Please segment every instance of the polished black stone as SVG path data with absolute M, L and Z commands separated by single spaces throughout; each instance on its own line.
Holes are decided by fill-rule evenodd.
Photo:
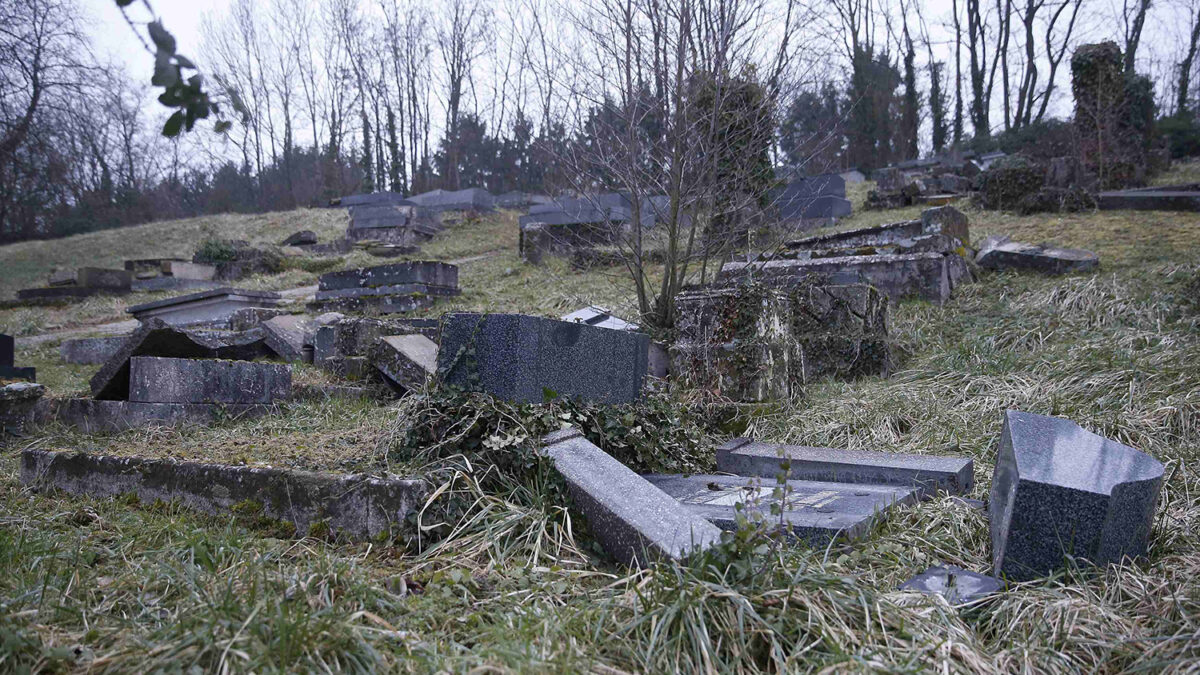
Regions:
M 1034 579 L 1066 566 L 1069 558 L 1102 565 L 1145 554 L 1164 473 L 1161 462 L 1132 448 L 1084 430 L 1069 420 L 1014 411 L 1007 411 L 990 494 L 989 513 L 995 575 L 1014 580 Z

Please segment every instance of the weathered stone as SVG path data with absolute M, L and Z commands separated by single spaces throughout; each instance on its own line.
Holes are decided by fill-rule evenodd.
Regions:
M 144 322 L 154 318 L 160 319 L 171 325 L 184 326 L 201 325 L 228 326 L 230 319 L 235 311 L 249 307 L 274 308 L 282 304 L 282 297 L 276 292 L 226 288 L 204 291 L 134 306 L 125 310 L 137 319 Z
M 1187 184 L 1116 191 L 1101 192 L 1098 197 L 1098 205 L 1101 210 L 1142 210 L 1200 212 L 1200 184 Z
M 681 559 L 720 542 L 721 530 L 682 505 L 675 499 L 588 441 L 575 428 L 566 428 L 543 438 L 544 451 L 568 485 L 573 502 L 587 520 L 591 531 L 608 554 L 626 565 L 644 566 L 657 559 Z
M 418 390 L 425 386 L 427 381 L 436 374 L 438 345 L 422 335 L 382 336 L 371 350 L 371 363 L 397 388 L 408 391 Z
M 736 504 L 742 504 L 746 516 L 760 515 L 768 526 L 781 527 L 785 525 L 791 536 L 812 546 L 823 547 L 839 537 L 854 539 L 861 537 L 894 505 L 916 502 L 917 491 L 910 487 L 871 485 L 855 485 L 833 482 L 790 480 L 786 482 L 786 499 L 780 500 L 772 494 L 778 486 L 773 477 L 770 481 L 740 476 L 710 475 L 645 475 L 645 479 L 679 501 L 694 514 L 704 518 L 724 530 L 735 530 L 738 526 Z M 773 504 L 780 504 L 784 523 L 780 523 L 780 514 L 771 514 Z
M 37 402 L 45 393 L 45 386 L 30 382 L 16 382 L 0 386 L 0 437 L 9 434 L 20 435 L 31 420 L 34 408 Z
M 956 208 L 947 205 L 924 210 L 921 215 L 921 229 L 923 234 L 938 234 L 952 237 L 960 242 L 964 246 L 969 245 L 971 241 L 968 217 Z
M 1099 255 L 1086 250 L 1061 248 L 1043 245 L 1034 245 L 1009 241 L 1006 236 L 987 239 L 976 257 L 976 263 L 981 267 L 992 269 L 1028 269 L 1051 274 L 1060 274 L 1093 270 L 1099 266 Z
M 65 286 L 71 286 L 76 285 L 77 279 L 76 270 L 72 268 L 63 268 L 54 270 L 49 277 L 48 282 L 48 286 L 52 287 Z
M 101 289 L 118 292 L 127 292 L 131 289 L 132 279 L 132 274 L 124 270 L 109 269 L 90 267 L 82 267 L 76 271 L 76 284 L 83 287 Z
M 123 431 L 129 429 L 153 427 L 204 426 L 223 420 L 253 418 L 269 413 L 273 408 L 269 405 L 158 403 L 151 403 L 83 398 L 44 398 L 38 402 L 34 412 L 34 420 L 41 425 L 56 423 L 90 433 Z
M 453 313 L 442 316 L 438 371 L 444 384 L 476 391 L 483 391 L 507 400 L 524 403 L 542 403 L 548 395 L 604 403 L 625 403 L 639 399 L 647 367 L 648 336 L 639 333 L 613 330 L 518 314 L 491 314 Z
M 970 192 L 971 188 L 971 180 L 962 176 L 950 174 L 945 174 L 938 177 L 937 187 L 944 193 L 959 194 Z
M 468 188 L 462 190 L 454 191 L 436 190 L 409 197 L 410 201 L 435 211 L 461 210 L 466 211 L 491 211 L 494 207 L 494 198 L 488 191 L 481 188 Z
M 349 299 L 362 299 L 367 302 L 374 298 L 379 298 L 407 296 L 419 296 L 450 297 L 460 294 L 458 288 L 434 286 L 421 283 L 408 283 L 402 284 L 364 288 L 349 288 L 334 290 L 318 290 L 313 297 L 318 301 Z
M 123 264 L 124 269 L 132 274 L 135 280 L 140 279 L 146 279 L 158 277 L 168 273 L 170 263 L 179 262 L 186 262 L 182 259 L 174 258 L 152 258 L 148 259 L 141 259 L 125 260 Z
M 952 494 L 969 494 L 974 487 L 974 463 L 970 458 L 948 456 L 916 455 L 883 452 L 857 451 L 757 442 L 747 438 L 736 438 L 717 448 L 716 458 L 718 471 L 740 475 L 774 478 L 782 471 L 782 462 L 790 463 L 788 479 L 861 484 L 915 486 L 927 494 L 942 489 Z
M 77 299 L 90 297 L 102 294 L 122 295 L 130 291 L 120 291 L 113 289 L 86 287 L 72 285 L 54 286 L 56 287 L 23 289 L 17 291 L 18 300 L 49 302 L 65 302 Z
M 728 282 L 746 278 L 757 278 L 769 284 L 793 284 L 802 281 L 819 285 L 847 285 L 865 283 L 876 287 L 893 302 L 912 297 L 928 300 L 940 304 L 949 299 L 951 290 L 945 255 L 934 253 L 910 254 L 850 256 L 802 260 L 774 260 L 763 263 L 726 263 L 718 276 L 718 282 Z
M 183 261 L 175 261 L 173 260 L 164 262 L 164 273 L 175 278 L 196 280 L 203 281 L 211 281 L 216 277 L 216 265 Z
M 424 504 L 429 486 L 420 480 L 347 474 L 323 474 L 267 467 L 251 467 L 89 454 L 27 450 L 22 454 L 20 482 L 36 489 L 56 489 L 71 494 L 102 498 L 135 495 L 144 503 L 181 503 L 192 509 L 211 514 L 227 513 L 240 504 L 262 505 L 262 516 L 292 523 L 298 536 L 316 533 L 316 529 L 343 533 L 352 537 L 376 539 L 403 533 L 406 519 Z
M 299 362 L 312 361 L 312 354 L 310 350 L 306 358 L 305 346 L 312 346 L 317 328 L 315 322 L 306 316 L 296 315 L 282 315 L 264 321 L 261 325 L 264 332 L 264 344 L 283 360 L 294 363 Z
M 32 367 L 14 367 L 14 350 L 15 342 L 12 336 L 0 334 L 0 380 L 21 380 L 36 381 L 36 369 Z
M 561 317 L 562 321 L 582 323 L 586 325 L 617 330 L 637 330 L 638 326 L 613 315 L 610 311 L 604 308 L 593 306 L 589 306 L 570 313 Z
M 374 193 L 363 193 L 336 198 L 330 201 L 331 206 L 349 207 L 376 204 L 401 204 L 410 203 L 405 199 L 403 194 L 392 192 L 378 192 Z
M 132 283 L 132 291 L 137 292 L 167 292 L 200 291 L 214 290 L 223 287 L 220 282 L 175 277 L 171 276 L 161 276 L 147 279 L 134 279 Z
M 1020 155 L 1014 155 L 997 160 L 981 177 L 981 189 L 979 193 L 979 201 L 987 209 L 1014 209 L 1023 197 L 1042 188 L 1046 172 L 1034 162 Z
M 336 297 L 317 300 L 307 303 L 306 308 L 313 312 L 324 311 L 334 311 L 352 313 L 362 313 L 382 315 L 406 313 L 431 307 L 436 303 L 436 296 L 419 293 L 396 295 L 371 295 L 356 297 Z
M 269 404 L 289 396 L 291 387 L 291 368 L 287 365 L 207 359 L 184 359 L 140 356 L 131 358 L 130 369 L 129 400 L 134 402 L 155 403 L 208 403 Z
M 271 355 L 263 340 L 265 331 L 257 329 L 235 333 L 200 332 L 174 328 L 159 319 L 152 319 L 143 324 L 129 336 L 119 350 L 99 369 L 90 382 L 92 394 L 96 399 L 125 400 L 129 393 L 129 361 L 134 356 L 154 356 L 176 358 L 251 360 Z
M 994 574 L 1011 580 L 1029 580 L 1065 567 L 1069 557 L 1101 566 L 1142 555 L 1147 549 L 1164 472 L 1161 462 L 1132 448 L 1089 432 L 1068 420 L 1014 411 L 1006 412 L 990 494 L 989 512 Z
M 1004 586 L 999 579 L 953 566 L 939 566 L 930 568 L 900 585 L 899 590 L 919 592 L 930 595 L 941 595 L 952 605 L 968 604 L 984 598 L 1003 590 Z
M 290 246 L 309 245 L 318 243 L 318 239 L 316 234 L 309 230 L 303 230 L 294 233 L 281 242 L 281 246 Z
M 103 337 L 83 338 L 64 341 L 60 346 L 60 357 L 66 363 L 84 365 L 91 365 L 104 363 L 118 351 L 127 338 L 123 337 Z
M 228 323 L 228 329 L 235 331 L 240 331 L 253 329 L 268 320 L 276 317 L 291 314 L 288 309 L 277 307 L 246 307 L 234 311 L 230 316 Z

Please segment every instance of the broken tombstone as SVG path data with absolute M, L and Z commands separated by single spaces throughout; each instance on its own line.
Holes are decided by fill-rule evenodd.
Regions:
M 400 313 L 431 306 L 437 298 L 455 296 L 461 293 L 458 286 L 458 269 L 455 265 L 431 261 L 415 261 L 340 271 L 321 275 L 314 301 L 307 305 L 312 311 L 370 311 L 381 314 Z
M 263 321 L 260 325 L 264 333 L 264 344 L 282 360 L 295 363 L 300 362 L 312 362 L 312 348 L 317 328 L 315 322 L 307 316 L 297 315 L 281 315 Z
M 717 278 L 719 282 L 731 282 L 749 278 L 758 279 L 772 285 L 785 285 L 804 282 L 828 285 L 868 284 L 880 290 L 894 303 L 907 298 L 919 298 L 941 304 L 949 299 L 952 287 L 950 269 L 946 254 L 928 252 L 926 253 L 843 256 L 825 258 L 772 260 L 764 262 L 730 262 L 723 265 Z
M 518 314 L 450 313 L 442 317 L 438 372 L 443 384 L 471 391 L 482 391 L 503 399 L 520 403 L 543 403 L 549 396 L 611 404 L 632 402 L 639 399 L 647 370 L 648 336 L 634 332 L 613 330 Z
M 992 269 L 1028 269 L 1050 274 L 1061 274 L 1094 270 L 1099 266 L 1099 257 L 1096 253 L 1080 249 L 1061 248 L 1045 245 L 1035 245 L 1013 242 L 1006 237 L 991 236 L 985 239 L 976 258 L 976 263 L 981 267 Z
M 229 404 L 269 404 L 288 397 L 291 391 L 291 368 L 286 365 L 214 359 L 195 359 L 137 356 L 130 359 L 129 401 L 142 403 Z
M 1069 420 L 1010 410 L 1006 412 L 990 494 L 989 513 L 994 575 L 1018 581 L 1040 577 L 1067 566 L 1069 558 L 1102 566 L 1146 554 L 1164 472 L 1161 462 L 1130 447 L 1089 432 Z
M 92 365 L 104 363 L 116 353 L 127 338 L 119 336 L 120 337 L 98 337 L 67 340 L 60 345 L 60 356 L 64 363 L 84 365 Z
M 692 513 L 709 521 L 724 530 L 735 530 L 738 526 L 738 504 L 746 517 L 762 517 L 769 529 L 778 526 L 795 538 L 815 547 L 822 547 L 840 537 L 855 539 L 863 536 L 893 505 L 914 503 L 917 498 L 917 490 L 911 486 L 852 484 L 819 481 L 791 480 L 778 486 L 773 478 L 766 481 L 738 476 L 708 475 L 645 475 L 644 479 L 676 499 Z M 772 505 L 779 505 L 780 513 L 772 514 Z M 776 487 L 783 492 L 782 498 L 775 495 Z
M 7 435 L 20 435 L 31 419 L 35 405 L 45 392 L 45 386 L 29 382 L 15 382 L 0 386 L 0 437 Z
M 14 355 L 15 341 L 13 337 L 5 334 L 0 334 L 0 380 L 21 380 L 36 381 L 36 369 L 32 367 L 14 367 Z
M 644 566 L 657 559 L 679 560 L 718 543 L 722 537 L 720 529 L 588 441 L 578 430 L 569 427 L 544 437 L 543 451 L 567 483 L 573 503 L 586 519 L 592 532 L 607 553 L 626 565 Z
M 994 577 L 973 572 L 953 566 L 945 566 L 937 565 L 926 570 L 900 585 L 899 590 L 920 592 L 925 594 L 942 596 L 952 605 L 968 604 L 1001 591 L 1004 587 L 1003 583 Z
M 748 438 L 736 438 L 718 447 L 716 453 L 717 469 L 723 472 L 746 476 L 756 476 L 773 479 L 782 471 L 784 462 L 789 463 L 788 478 L 795 480 L 824 481 L 843 483 L 888 485 L 918 487 L 924 496 L 941 489 L 952 494 L 969 494 L 974 485 L 974 463 L 970 458 L 947 456 L 915 455 L 885 452 L 859 451 L 758 442 Z
M 412 391 L 421 389 L 432 376 L 436 375 L 437 363 L 438 345 L 424 335 L 382 336 L 371 350 L 370 361 L 385 377 L 390 384 L 403 391 Z

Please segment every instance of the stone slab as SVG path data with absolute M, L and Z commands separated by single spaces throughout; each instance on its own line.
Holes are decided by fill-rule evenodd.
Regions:
M 1073 421 L 1010 410 L 1005 415 L 989 501 L 989 514 L 994 572 L 999 577 L 1018 581 L 1037 578 L 1067 566 L 1069 557 L 1102 566 L 1146 553 L 1165 469 L 1158 460 L 1127 446 L 1086 431 Z
M 638 325 L 626 321 L 612 314 L 610 310 L 600 307 L 588 306 L 567 314 L 561 317 L 562 321 L 582 323 L 586 325 L 617 330 L 638 330 Z
M 265 405 L 150 403 L 84 398 L 50 399 L 43 397 L 35 408 L 34 419 L 39 424 L 57 423 L 89 433 L 104 433 L 151 427 L 205 426 L 221 420 L 248 419 L 270 413 L 274 408 Z
M 133 292 L 159 292 L 182 291 L 199 291 L 219 289 L 224 285 L 220 282 L 169 276 L 160 276 L 147 279 L 134 279 L 132 286 Z
M 65 268 L 63 269 L 57 269 L 52 272 L 48 279 L 47 285 L 51 287 L 64 286 L 72 286 L 76 284 L 76 269 Z
M 1080 249 L 1061 248 L 1044 245 L 1035 245 L 1009 241 L 1005 237 L 989 239 L 976 257 L 976 263 L 981 267 L 989 269 L 1028 269 L 1050 274 L 1060 274 L 1090 271 L 1099 267 L 1099 257 L 1096 253 Z
M 349 298 L 368 298 L 376 296 L 424 295 L 442 297 L 449 297 L 460 295 L 461 291 L 456 287 L 434 286 L 423 283 L 407 283 L 395 285 L 360 288 L 348 288 L 333 290 L 319 290 L 314 294 L 314 299 L 319 301 Z
M 125 341 L 126 337 L 98 337 L 67 340 L 61 343 L 59 350 L 62 361 L 66 363 L 80 365 L 92 365 L 104 363 L 114 355 Z
M 681 559 L 720 542 L 721 530 L 588 441 L 573 427 L 548 435 L 543 439 L 544 451 L 567 483 L 574 505 L 587 519 L 590 529 L 607 553 L 626 565 L 644 566 L 657 559 Z
M 940 304 L 949 299 L 951 292 L 950 276 L 946 256 L 938 253 L 916 253 L 912 254 L 847 256 L 802 260 L 773 260 L 766 262 L 732 262 L 724 264 L 718 276 L 718 282 L 728 282 L 748 278 L 758 278 L 769 284 L 787 284 L 805 280 L 828 285 L 847 285 L 863 283 L 874 286 L 894 303 L 906 298 L 919 298 Z
M 391 192 L 377 192 L 375 193 L 363 193 L 346 196 L 332 200 L 330 205 L 346 207 L 376 204 L 411 204 L 401 193 Z
M 969 604 L 987 597 L 1003 590 L 1004 584 L 997 578 L 956 567 L 938 565 L 926 570 L 900 585 L 899 590 L 920 592 L 925 594 L 942 596 L 952 605 Z
M 185 261 L 168 261 L 164 263 L 164 274 L 177 278 L 204 281 L 210 281 L 214 280 L 217 270 L 215 265 Z
M 24 367 L 6 366 L 0 365 L 0 380 L 19 380 L 36 381 L 36 368 L 32 367 Z
M 184 326 L 206 325 L 226 326 L 234 313 L 241 309 L 252 307 L 274 308 L 283 304 L 282 296 L 274 292 L 239 289 L 224 287 L 218 289 L 203 291 L 134 306 L 125 310 L 141 322 L 154 318 L 160 319 L 171 325 Z
M 722 445 L 715 451 L 718 471 L 747 476 L 757 476 L 773 479 L 782 471 L 782 462 L 790 462 L 789 479 L 824 481 L 859 484 L 895 485 L 919 487 L 926 494 L 940 489 L 953 494 L 969 494 L 974 486 L 974 465 L 972 459 L 963 457 L 903 454 L 897 453 L 847 450 L 757 442 L 747 438 L 736 438 Z
M 291 246 L 310 245 L 318 243 L 317 235 L 313 231 L 307 230 L 301 230 L 290 235 L 281 242 L 281 246 Z
M 312 345 L 317 328 L 315 321 L 307 316 L 297 315 L 281 315 L 269 319 L 260 324 L 264 332 L 264 344 L 284 361 L 296 363 L 305 361 L 312 362 L 311 351 L 306 352 L 305 347 Z
M 247 360 L 269 356 L 271 352 L 264 343 L 264 332 L 261 328 L 248 331 L 232 333 L 206 332 L 175 328 L 158 319 L 152 319 L 139 326 L 112 357 L 104 363 L 90 381 L 91 392 L 96 399 L 123 400 L 129 396 L 129 361 L 134 356 L 152 356 L 176 358 L 195 358 Z
M 129 400 L 133 402 L 154 403 L 202 403 L 267 404 L 289 397 L 291 389 L 291 369 L 288 365 L 209 359 L 187 359 L 141 356 L 131 358 L 130 369 Z
M 903 486 L 860 485 L 832 482 L 793 480 L 787 481 L 785 500 L 778 500 L 772 495 L 777 485 L 774 479 L 749 478 L 741 476 L 709 475 L 645 475 L 645 479 L 676 499 L 690 511 L 725 530 L 738 529 L 736 504 L 743 504 L 745 515 L 760 514 L 769 527 L 785 527 L 779 516 L 771 513 L 772 504 L 782 504 L 782 517 L 792 537 L 816 547 L 822 547 L 841 537 L 852 540 L 862 537 L 893 505 L 914 503 L 917 498 L 917 489 Z
M 385 537 L 405 531 L 405 519 L 423 505 L 429 488 L 423 480 L 348 474 L 315 473 L 269 467 L 252 467 L 34 450 L 22 453 L 20 477 L 22 484 L 40 490 L 53 490 L 103 499 L 133 494 L 143 503 L 176 502 L 203 513 L 222 514 L 231 511 L 236 505 L 249 502 L 262 505 L 262 516 L 293 523 L 299 536 L 308 535 L 314 525 L 322 524 L 332 531 L 361 539 Z
M 414 261 L 347 270 L 324 274 L 319 277 L 318 290 L 321 291 L 392 286 L 410 284 L 423 284 L 436 287 L 458 288 L 458 269 L 456 265 L 434 261 Z
M 27 382 L 15 382 L 0 386 L 0 437 L 7 435 L 21 435 L 32 418 L 36 404 L 46 391 L 43 385 Z
M 402 390 L 408 391 L 419 390 L 436 374 L 437 364 L 438 345 L 423 335 L 382 336 L 371 350 L 370 361 L 386 378 L 389 383 Z
M 489 393 L 502 399 L 523 403 L 542 403 L 550 392 L 555 396 L 604 403 L 625 403 L 637 400 L 640 396 L 647 368 L 649 337 L 640 333 L 613 330 L 518 314 L 491 314 L 453 313 L 442 316 L 438 372 L 444 384 Z
M 130 292 L 130 289 L 100 288 L 77 286 L 54 286 L 56 287 L 23 289 L 17 291 L 17 299 L 22 300 L 57 300 L 64 301 L 95 296 L 100 294 L 123 295 Z
M 306 308 L 313 312 L 338 312 L 380 315 L 401 314 L 431 307 L 436 303 L 436 297 L 424 294 L 407 294 L 403 295 L 374 295 L 355 297 L 343 297 L 324 299 L 316 299 L 306 304 Z
M 82 287 L 102 289 L 107 291 L 126 292 L 131 289 L 132 279 L 132 274 L 124 269 L 110 269 L 90 267 L 82 267 L 76 271 L 76 284 Z
M 1099 210 L 1143 210 L 1200 212 L 1200 185 L 1181 185 L 1155 188 L 1102 192 L 1097 196 Z

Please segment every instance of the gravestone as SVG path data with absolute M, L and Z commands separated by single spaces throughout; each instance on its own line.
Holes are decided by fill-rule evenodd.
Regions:
M 288 397 L 291 390 L 291 367 L 285 365 L 211 359 L 188 359 L 139 356 L 130 358 L 129 401 L 144 403 L 233 404 L 269 404 Z
M 840 537 L 855 539 L 863 536 L 880 517 L 894 505 L 914 503 L 917 498 L 917 489 L 910 487 L 891 485 L 856 485 L 832 482 L 792 480 L 786 482 L 784 500 L 772 495 L 777 486 L 774 480 L 752 479 L 740 476 L 708 475 L 645 475 L 645 479 L 677 500 L 692 513 L 705 519 L 725 530 L 737 530 L 737 504 L 742 504 L 746 516 L 761 515 L 769 528 L 786 527 L 790 535 L 815 547 L 823 547 Z M 772 505 L 779 505 L 782 511 L 782 522 L 779 514 L 772 514 Z
M 94 399 L 125 400 L 129 396 L 130 359 L 137 356 L 152 356 L 176 358 L 250 360 L 270 356 L 271 352 L 264 343 L 264 331 L 260 328 L 236 333 L 206 332 L 171 327 L 160 319 L 152 319 L 142 324 L 128 337 L 117 352 L 101 366 L 89 383 Z
M 1080 249 L 1061 248 L 1044 245 L 1034 245 L 1011 241 L 1006 237 L 989 237 L 977 255 L 976 262 L 979 266 L 989 269 L 1026 269 L 1051 274 L 1061 274 L 1095 270 L 1099 265 L 1099 257 L 1096 253 Z
M 561 317 L 562 321 L 582 323 L 586 325 L 617 330 L 637 330 L 638 326 L 613 315 L 610 311 L 604 308 L 593 306 L 589 306 L 570 313 Z
M 438 345 L 424 335 L 382 336 L 371 350 L 370 361 L 385 377 L 389 383 L 402 390 L 407 391 L 419 390 L 436 374 L 437 364 Z
M 995 575 L 1018 581 L 1041 577 L 1067 565 L 1068 556 L 1100 566 L 1143 555 L 1147 549 L 1158 497 L 1163 481 L 1164 467 L 1159 461 L 1134 449 L 1084 430 L 1069 420 L 1009 410 L 1005 416 L 989 501 L 990 532 Z
M 1098 205 L 1100 210 L 1135 210 L 1200 212 L 1200 184 L 1182 184 L 1184 185 L 1161 186 L 1125 190 L 1101 192 L 1098 196 Z
M 226 287 L 213 290 L 199 292 L 129 307 L 126 311 L 142 322 L 157 318 L 170 325 L 183 326 L 205 325 L 226 326 L 234 313 L 238 310 L 251 307 L 274 308 L 283 304 L 282 297 L 276 292 L 239 289 Z
M 38 401 L 45 394 L 45 386 L 30 382 L 16 382 L 5 384 L 0 383 L 0 438 L 6 435 L 19 435 L 23 433 L 33 414 L 34 408 Z
M 396 203 L 406 203 L 406 200 L 402 194 L 393 192 L 379 192 L 375 193 L 363 193 L 345 196 L 331 201 L 332 206 L 350 207 L 357 206 Z
M 429 261 L 414 261 L 364 268 L 340 271 L 321 275 L 314 299 L 308 306 L 312 311 L 371 311 L 379 314 L 400 313 L 433 305 L 437 298 L 455 296 L 461 293 L 458 284 L 458 268 L 451 264 Z
M 131 289 L 132 281 L 132 274 L 124 270 L 109 269 L 90 267 L 83 267 L 76 270 L 76 284 L 82 287 L 98 289 L 114 292 L 127 292 Z
M 456 191 L 436 190 L 409 197 L 409 201 L 413 202 L 436 212 L 456 210 L 467 211 L 489 211 L 493 209 L 495 204 L 495 199 L 487 190 L 480 188 L 469 188 Z
M 949 299 L 952 289 L 950 269 L 946 256 L 940 253 L 928 252 L 924 253 L 845 256 L 799 260 L 784 259 L 750 263 L 732 262 L 724 264 L 717 278 L 718 282 L 732 282 L 748 278 L 756 278 L 772 285 L 786 285 L 804 282 L 826 285 L 868 284 L 877 288 L 894 303 L 907 298 L 918 298 L 941 304 Z
M 289 314 L 273 317 L 261 323 L 261 327 L 264 332 L 264 344 L 282 359 L 289 362 L 311 362 L 311 349 L 306 352 L 305 346 L 312 347 L 317 327 L 314 321 L 306 316 Z
M 13 337 L 5 334 L 0 334 L 0 380 L 21 380 L 36 381 L 36 369 L 32 367 L 14 367 L 14 351 L 15 341 Z
M 438 372 L 444 384 L 474 391 L 482 391 L 503 399 L 520 403 L 542 403 L 549 397 L 561 397 L 609 404 L 633 402 L 639 399 L 647 368 L 648 336 L 640 333 L 613 330 L 544 318 L 514 314 L 450 313 L 442 317 Z
M 736 438 L 718 447 L 716 453 L 717 469 L 722 472 L 774 479 L 782 470 L 782 462 L 790 464 L 788 478 L 796 480 L 827 481 L 843 483 L 912 486 L 927 494 L 941 489 L 953 494 L 969 494 L 974 487 L 974 465 L 972 459 L 963 457 L 903 454 L 886 452 L 858 451 L 758 442 L 748 438 Z
M 931 595 L 941 595 L 952 605 L 969 604 L 1003 590 L 1004 586 L 999 579 L 953 566 L 944 566 L 939 565 L 930 568 L 900 585 L 899 590 L 915 591 Z
M 566 428 L 543 438 L 543 451 L 567 483 L 574 505 L 586 518 L 591 531 L 607 553 L 626 565 L 644 566 L 657 559 L 681 559 L 720 542 L 721 530 L 588 441 L 575 428 Z
M 60 356 L 64 363 L 83 365 L 91 365 L 104 363 L 118 351 L 126 338 L 122 337 L 95 337 L 66 340 L 60 346 Z

